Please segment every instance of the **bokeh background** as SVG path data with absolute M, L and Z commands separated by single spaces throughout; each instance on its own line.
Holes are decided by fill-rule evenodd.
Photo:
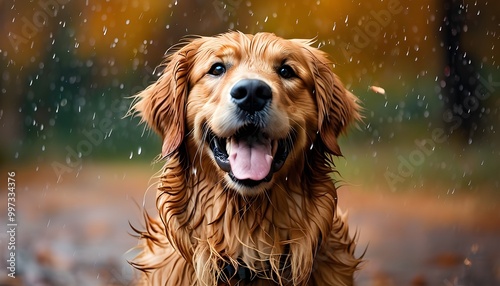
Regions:
M 167 49 L 185 35 L 211 35 L 231 30 L 253 33 L 265 30 L 286 38 L 316 38 L 315 45 L 331 55 L 335 71 L 347 86 L 363 102 L 364 120 L 340 141 L 344 156 L 335 160 L 345 185 L 339 191 L 341 209 L 349 211 L 350 228 L 359 232 L 359 255 L 366 249 L 366 261 L 356 278 L 357 285 L 500 285 L 500 172 L 500 12 L 500 2 L 463 0 L 285 1 L 236 0 L 114 1 L 41 0 L 17 1 L 0 1 L 0 226 L 0 285 L 134 285 L 135 274 L 126 262 L 135 253 L 127 251 L 137 243 L 128 222 L 140 228 L 142 205 L 153 212 L 154 182 L 151 177 L 162 165 L 151 163 L 160 150 L 160 140 L 134 118 L 125 117 L 133 95 L 155 80 L 159 71 L 155 69 Z M 8 278 L 7 177 L 12 170 L 16 175 L 16 279 Z

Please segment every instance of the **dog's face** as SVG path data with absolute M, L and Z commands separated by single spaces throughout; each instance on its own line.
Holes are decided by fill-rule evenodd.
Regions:
M 191 40 L 167 57 L 165 70 L 159 80 L 137 96 L 138 100 L 134 107 L 141 115 L 143 119 L 163 137 L 163 155 L 167 156 L 177 151 L 184 142 L 192 160 L 209 160 L 227 186 L 243 195 L 255 195 L 269 188 L 275 183 L 276 177 L 285 178 L 288 170 L 298 164 L 304 164 L 304 154 L 313 148 L 321 148 L 322 152 L 341 155 L 336 138 L 352 120 L 359 118 L 357 111 L 358 107 L 352 94 L 345 90 L 332 71 L 328 61 L 322 52 L 309 46 L 306 40 L 286 40 L 269 33 L 247 35 L 237 32 L 231 32 L 214 37 L 204 37 Z

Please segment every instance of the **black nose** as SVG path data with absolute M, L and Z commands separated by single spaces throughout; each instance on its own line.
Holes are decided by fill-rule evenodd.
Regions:
M 240 108 L 250 113 L 256 112 L 261 110 L 265 107 L 267 103 L 271 101 L 272 96 L 272 92 L 270 86 L 261 80 L 253 79 L 243 79 L 236 83 L 231 90 L 230 93 L 234 101 L 238 106 Z

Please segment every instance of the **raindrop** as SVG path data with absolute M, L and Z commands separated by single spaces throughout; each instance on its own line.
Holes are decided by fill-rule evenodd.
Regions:
M 133 152 L 131 152 L 129 158 L 130 159 L 134 158 L 133 157 Z
M 140 155 L 142 153 L 142 149 L 143 148 L 139 147 L 138 148 L 137 154 Z

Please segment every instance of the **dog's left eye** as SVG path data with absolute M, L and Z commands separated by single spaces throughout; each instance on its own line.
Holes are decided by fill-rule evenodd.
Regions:
M 221 63 L 216 63 L 212 65 L 212 66 L 208 72 L 208 74 L 215 75 L 215 76 L 219 76 L 225 73 L 226 71 L 226 67 Z
M 288 65 L 283 65 L 278 68 L 278 74 L 283 78 L 288 79 L 296 76 L 296 75 L 293 69 Z

